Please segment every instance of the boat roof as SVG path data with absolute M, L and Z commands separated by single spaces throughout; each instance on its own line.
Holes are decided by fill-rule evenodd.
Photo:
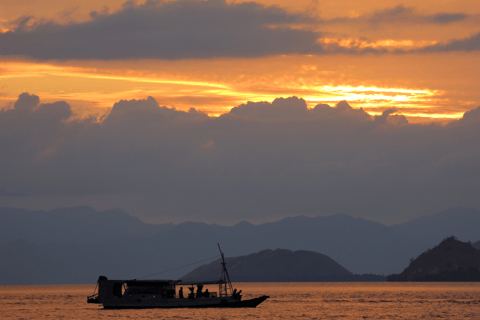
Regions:
M 200 285 L 217 284 L 221 284 L 226 283 L 222 280 L 202 281 L 186 281 L 184 282 L 180 280 L 180 282 L 177 282 L 176 285 Z
M 177 280 L 128 280 L 124 281 L 126 282 L 128 286 L 163 286 L 174 285 L 178 282 L 180 282 Z
M 226 283 L 222 280 L 200 281 L 187 281 L 183 282 L 182 280 L 142 280 L 133 279 L 129 280 L 106 280 L 110 282 L 122 283 L 126 283 L 130 286 L 156 286 L 179 285 L 189 285 L 187 286 L 204 285 L 221 284 Z

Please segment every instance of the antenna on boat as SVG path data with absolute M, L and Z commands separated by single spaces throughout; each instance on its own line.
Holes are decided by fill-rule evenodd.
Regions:
M 224 291 L 225 296 L 228 296 L 227 285 L 228 282 L 228 289 L 230 289 L 230 294 L 233 295 L 233 288 L 226 267 L 226 263 L 224 258 L 224 254 L 221 249 L 219 243 L 217 243 L 222 259 L 222 271 L 221 280 L 223 280 L 224 285 L 224 289 L 220 283 L 220 297 Z

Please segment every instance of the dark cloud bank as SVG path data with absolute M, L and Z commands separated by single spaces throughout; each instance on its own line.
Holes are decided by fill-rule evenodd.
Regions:
M 278 7 L 267 7 L 254 3 L 228 4 L 222 0 L 202 1 L 185 0 L 165 3 L 149 1 L 142 5 L 136 5 L 131 2 L 125 3 L 121 11 L 111 14 L 91 13 L 92 21 L 62 25 L 52 23 L 41 23 L 28 27 L 28 17 L 23 19 L 16 31 L 0 34 L 0 42 L 6 45 L 13 54 L 22 54 L 38 59 L 105 59 L 156 58 L 169 59 L 228 57 L 250 57 L 280 54 L 290 54 L 312 52 L 321 52 L 321 47 L 314 43 L 320 34 L 310 31 L 292 29 L 286 25 L 311 22 L 312 18 L 302 15 L 288 13 Z
M 214 58 L 223 57 L 255 57 L 290 54 L 359 53 L 371 52 L 382 53 L 385 49 L 362 49 L 357 47 L 347 48 L 331 44 L 324 47 L 317 41 L 322 37 L 322 33 L 310 30 L 318 29 L 322 24 L 341 23 L 368 24 L 377 28 L 381 25 L 394 23 L 407 24 L 447 24 L 467 19 L 468 15 L 461 13 L 440 13 L 433 15 L 419 15 L 411 8 L 400 6 L 357 18 L 342 18 L 325 21 L 313 18 L 305 14 L 289 13 L 278 7 L 268 7 L 255 3 L 228 4 L 223 0 L 196 1 L 192 0 L 184 0 L 172 2 L 148 1 L 140 6 L 128 1 L 120 11 L 109 14 L 108 11 L 91 13 L 92 20 L 80 23 L 60 24 L 45 21 L 35 22 L 33 17 L 25 16 L 16 20 L 12 31 L 0 34 L 3 55 L 21 55 L 40 60 L 95 59 L 107 60 L 124 59 L 141 59 L 145 58 L 164 59 Z M 428 47 L 425 51 L 470 51 L 479 49 L 478 34 L 468 39 L 455 41 L 439 46 Z M 297 29 L 295 25 L 310 25 L 308 29 Z
M 447 43 L 440 43 L 435 45 L 429 46 L 419 51 L 428 52 L 441 52 L 460 51 L 471 52 L 480 50 L 480 32 L 470 37 L 463 39 L 454 40 Z
M 377 11 L 372 14 L 366 14 L 356 17 L 349 17 L 335 18 L 324 22 L 330 23 L 360 23 L 364 24 L 366 23 L 376 27 L 380 24 L 392 24 L 396 23 L 407 24 L 436 24 L 443 25 L 465 20 L 470 16 L 463 13 L 440 13 L 429 15 L 425 15 L 417 13 L 414 7 L 406 7 L 403 5 L 398 5 L 398 6 Z
M 467 112 L 462 119 L 445 126 L 409 124 L 403 116 L 394 115 L 395 109 L 387 109 L 381 116 L 371 117 L 361 109 L 352 108 L 344 101 L 333 107 L 320 105 L 308 110 L 305 101 L 297 98 L 277 99 L 271 103 L 247 103 L 234 108 L 229 113 L 214 119 L 193 109 L 185 112 L 159 106 L 153 98 L 118 102 L 101 124 L 92 120 L 72 121 L 70 106 L 64 102 L 41 104 L 37 96 L 23 93 L 13 108 L 0 113 L 0 146 L 2 151 L 0 189 L 6 195 L 49 197 L 98 195 L 99 198 L 118 194 L 124 201 L 137 200 L 138 210 L 129 211 L 145 218 L 162 217 L 163 221 L 183 219 L 221 221 L 303 214 L 321 214 L 344 213 L 357 216 L 398 220 L 399 216 L 410 218 L 458 205 L 480 207 L 480 108 Z

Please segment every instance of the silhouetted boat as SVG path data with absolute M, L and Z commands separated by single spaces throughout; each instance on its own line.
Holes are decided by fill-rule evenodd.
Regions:
M 227 271 L 223 253 L 220 251 L 222 258 L 222 275 L 219 280 L 211 281 L 192 281 L 184 282 L 180 280 L 110 280 L 103 276 L 99 277 L 97 284 L 98 291 L 93 295 L 87 298 L 88 303 L 102 304 L 105 309 L 129 309 L 152 308 L 254 308 L 267 299 L 270 296 L 262 296 L 257 298 L 246 300 L 242 300 L 241 291 L 237 292 L 232 285 Z M 203 287 L 207 285 L 218 285 L 218 292 L 203 291 Z M 190 290 L 190 293 L 183 295 L 183 289 L 184 286 Z M 181 289 L 177 293 L 177 286 Z

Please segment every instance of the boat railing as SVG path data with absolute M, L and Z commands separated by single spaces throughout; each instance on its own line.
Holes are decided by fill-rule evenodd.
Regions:
M 207 298 L 207 297 L 203 291 L 201 294 L 197 293 L 193 293 L 193 297 L 196 298 Z M 217 292 L 209 292 L 208 297 L 209 298 L 214 298 L 218 297 L 218 296 Z M 191 292 L 187 297 L 187 298 L 191 298 L 192 296 Z

